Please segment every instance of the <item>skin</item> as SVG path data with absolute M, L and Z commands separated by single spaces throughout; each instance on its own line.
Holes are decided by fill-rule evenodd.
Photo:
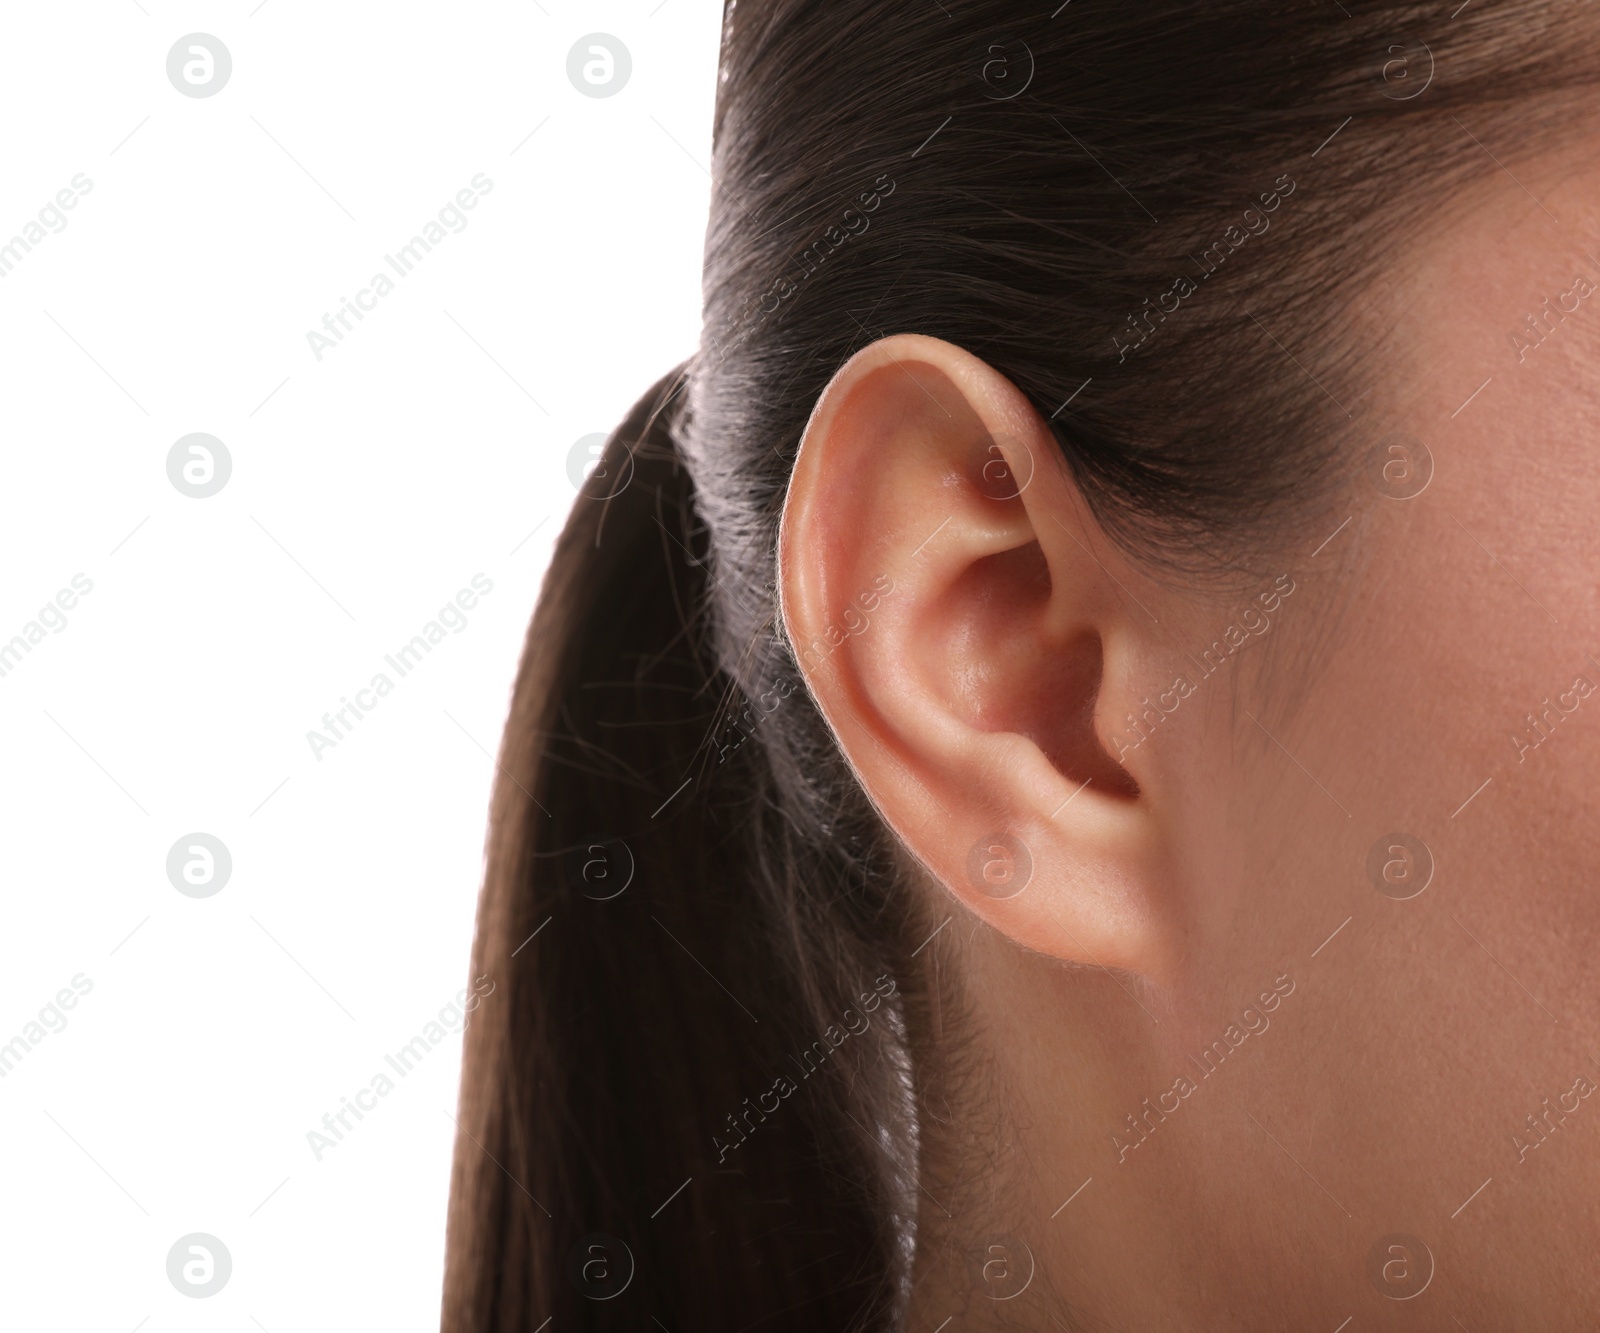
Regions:
M 1600 165 L 1570 157 L 1499 174 L 1407 253 L 1355 314 L 1355 335 L 1379 350 L 1383 371 L 1361 409 L 1366 438 L 1407 431 L 1431 449 L 1432 479 L 1409 499 L 1378 491 L 1384 460 L 1405 493 L 1403 459 L 1349 459 L 1350 478 L 1316 529 L 1288 535 L 1272 572 L 1223 596 L 1160 581 L 1101 532 L 1057 457 L 1046 424 L 1012 385 L 972 354 L 933 339 L 897 335 L 863 350 L 830 383 L 809 424 L 783 514 L 781 605 L 793 641 L 810 641 L 885 571 L 896 591 L 806 679 L 867 791 L 904 844 L 931 922 L 952 918 L 923 957 L 961 996 L 968 1077 L 920 1091 L 928 1118 L 911 1329 L 1067 1326 L 1143 1329 L 1589 1329 L 1600 1316 L 1600 1094 L 1600 1031 L 1594 794 L 1600 773 L 1600 463 L 1600 261 Z M 1242 648 L 1205 680 L 1191 661 L 1283 574 L 1293 585 Z M 1581 273 L 1597 285 L 1521 362 L 1508 336 Z M 1135 747 L 1125 718 L 1182 674 L 1195 686 Z M 1006 852 L 970 856 L 1002 832 L 1026 845 L 1032 876 L 1008 897 Z M 975 441 L 997 442 L 1022 492 L 984 484 Z M 1422 858 L 1387 851 L 1399 831 L 1427 846 Z M 1195 1057 L 1218 1040 L 1225 1057 L 1206 1075 Z M 1550 700 L 1548 739 L 1527 723 Z M 1151 1101 L 1143 1140 L 1126 1124 Z

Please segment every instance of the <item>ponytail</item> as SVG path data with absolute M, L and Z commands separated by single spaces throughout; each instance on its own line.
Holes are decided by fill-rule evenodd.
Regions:
M 717 660 L 705 532 L 674 436 L 682 409 L 683 368 L 647 392 L 613 435 L 560 536 L 527 637 L 498 764 L 471 975 L 496 982 L 467 1030 L 449 1224 L 442 1327 L 449 1333 L 627 1328 L 792 1330 L 884 1328 L 900 1291 L 905 1238 L 879 1163 L 883 1135 L 860 1105 L 860 1069 L 880 1070 L 897 1021 L 891 972 L 829 980 L 819 972 L 866 970 L 844 945 L 821 964 L 797 962 L 808 920 L 776 891 L 797 873 L 793 830 L 773 817 L 762 731 L 777 710 L 810 707 L 795 676 L 795 698 L 758 690 L 747 704 Z

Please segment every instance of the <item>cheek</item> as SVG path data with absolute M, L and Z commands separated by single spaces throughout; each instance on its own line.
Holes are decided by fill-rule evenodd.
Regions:
M 1392 1198 L 1425 1199 L 1432 1188 L 1424 1162 L 1451 1156 L 1485 1163 L 1445 1210 L 1446 1216 L 1481 1180 L 1517 1169 L 1510 1135 L 1582 1069 L 1548 1057 L 1564 1030 L 1600 1044 L 1600 893 L 1600 700 L 1579 698 L 1572 683 L 1600 660 L 1600 474 L 1593 446 L 1600 433 L 1600 309 L 1585 303 L 1519 365 L 1506 336 L 1541 299 L 1571 287 L 1571 275 L 1539 252 L 1536 231 L 1500 220 L 1492 234 L 1520 258 L 1487 275 L 1469 257 L 1488 232 L 1394 277 L 1389 293 L 1351 315 L 1372 337 L 1369 363 L 1383 370 L 1352 434 L 1346 484 L 1282 561 L 1298 587 L 1271 618 L 1271 631 L 1238 653 L 1222 690 L 1214 674 L 1172 722 L 1202 729 L 1205 776 L 1173 799 L 1179 839 L 1199 851 L 1175 872 L 1175 891 L 1193 912 L 1196 955 L 1226 950 L 1232 960 L 1197 961 L 1217 996 L 1255 994 L 1261 974 L 1283 969 L 1305 981 L 1259 1035 L 1258 1059 L 1294 1047 L 1317 1054 L 1303 1070 L 1305 1096 L 1338 1111 L 1316 1128 L 1317 1159 L 1363 1161 Z M 1573 1218 L 1576 1200 L 1600 1188 L 1600 1161 L 1558 1132 L 1520 1179 L 1525 1217 Z M 1363 450 L 1394 430 L 1425 443 L 1433 459 L 1430 484 L 1408 496 L 1387 491 Z M 1402 834 L 1416 842 L 1415 869 L 1386 884 L 1368 854 Z M 1444 1050 L 1477 1052 L 1470 1080 L 1438 1057 Z

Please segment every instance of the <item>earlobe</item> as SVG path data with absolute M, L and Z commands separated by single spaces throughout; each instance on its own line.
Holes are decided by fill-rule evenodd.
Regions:
M 780 531 L 780 606 L 797 664 L 849 761 L 883 818 L 922 865 L 969 909 L 1023 947 L 1068 961 L 1160 974 L 1183 931 L 1165 860 L 1160 785 L 1150 758 L 1115 744 L 1116 722 L 1140 695 L 1151 648 L 1148 624 L 1134 619 L 1106 562 L 1118 558 L 1094 527 L 1045 422 L 1016 387 L 980 359 L 939 339 L 902 335 L 877 341 L 840 369 L 812 412 L 791 481 Z

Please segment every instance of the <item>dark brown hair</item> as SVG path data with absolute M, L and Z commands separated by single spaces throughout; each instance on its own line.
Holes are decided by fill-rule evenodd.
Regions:
M 451 1207 L 443 1325 L 453 1333 L 611 1328 L 686 1330 L 892 1329 L 908 1295 L 920 1171 L 938 1150 L 934 1106 L 960 1073 L 956 1022 L 919 951 L 939 921 L 908 887 L 897 853 L 811 702 L 774 605 L 776 527 L 800 435 L 818 394 L 849 355 L 884 333 L 921 332 L 962 345 L 1009 376 L 1051 424 L 1070 470 L 1107 530 L 1164 568 L 1234 569 L 1292 533 L 1348 475 L 1376 429 L 1361 412 L 1382 348 L 1355 337 L 1345 312 L 1401 244 L 1437 222 L 1461 189 L 1532 148 L 1533 107 L 1600 75 L 1590 11 L 1577 4 L 1245 3 L 1125 3 L 743 0 L 726 6 L 701 352 L 649 391 L 614 435 L 562 532 L 527 639 L 499 763 L 472 973 L 497 982 L 468 1031 Z

